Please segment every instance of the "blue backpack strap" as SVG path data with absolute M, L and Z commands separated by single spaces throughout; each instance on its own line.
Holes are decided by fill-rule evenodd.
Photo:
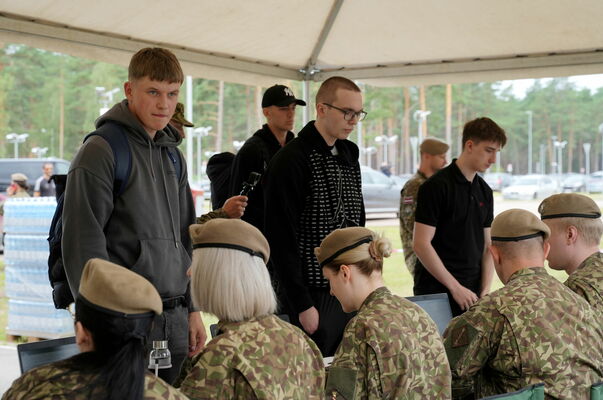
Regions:
M 120 196 L 124 191 L 127 185 L 128 179 L 130 175 L 132 166 L 132 160 L 130 146 L 123 125 L 113 122 L 107 122 L 95 131 L 89 134 L 84 138 L 84 142 L 91 136 L 96 135 L 100 136 L 108 142 L 113 152 L 115 162 L 113 191 L 114 197 Z
M 182 178 L 182 162 L 181 157 L 178 150 L 176 149 L 172 149 L 168 147 L 166 147 L 168 155 L 168 156 L 174 165 L 176 173 L 177 176 L 179 180 Z

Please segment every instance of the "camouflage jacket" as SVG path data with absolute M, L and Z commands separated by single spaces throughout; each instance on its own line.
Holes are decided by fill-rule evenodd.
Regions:
M 359 309 L 358 313 L 348 324 L 328 372 L 326 391 L 327 399 L 449 399 L 451 377 L 443 344 L 435 324 L 422 309 L 407 300 L 392 294 L 387 288 L 381 287 L 370 294 Z
M 547 273 L 543 267 L 523 269 L 512 275 L 505 287 L 482 298 L 463 314 L 453 319 L 444 334 L 444 341 L 451 367 L 453 379 L 453 395 L 462 394 L 463 390 L 474 390 L 478 398 L 496 394 L 511 392 L 537 382 L 544 382 L 546 399 L 589 399 L 590 385 L 603 379 L 603 330 L 596 320 L 595 311 L 584 300 Z
M 593 254 L 583 261 L 573 274 L 572 273 L 564 284 L 581 296 L 586 299 L 591 306 L 600 312 L 603 312 L 603 254 L 599 252 Z
M 181 385 L 180 390 L 192 399 L 320 399 L 324 393 L 324 363 L 319 349 L 301 330 L 273 315 L 271 315 L 240 322 L 219 322 L 219 328 L 221 333 L 208 343 L 197 359 L 195 364 Z
M 63 400 L 77 400 L 104 399 L 106 395 L 102 387 L 90 383 L 96 378 L 95 374 L 82 372 L 78 369 L 74 369 L 73 365 L 67 366 L 69 359 L 30 370 L 13 382 L 12 386 L 2 395 L 2 400 L 40 400 L 44 399 Z M 187 397 L 151 373 L 146 373 L 145 382 L 144 400 L 186 400 Z
M 413 232 L 415 219 L 416 203 L 419 187 L 428 179 L 422 172 L 418 172 L 406 183 L 401 191 L 400 208 L 399 212 L 400 228 L 400 233 L 403 249 L 406 265 L 412 276 L 414 276 L 415 264 L 417 258 L 413 250 Z

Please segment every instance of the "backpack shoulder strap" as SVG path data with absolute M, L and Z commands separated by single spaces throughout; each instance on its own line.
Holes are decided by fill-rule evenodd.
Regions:
M 123 125 L 113 122 L 107 122 L 95 131 L 89 134 L 84 138 L 84 142 L 90 137 L 96 135 L 100 136 L 108 142 L 113 152 L 115 163 L 113 192 L 115 197 L 121 195 L 124 191 L 128 181 L 132 166 L 132 160 L 130 146 Z
M 175 169 L 177 175 L 179 180 L 182 178 L 182 161 L 180 153 L 177 149 L 172 149 L 168 147 L 166 147 L 167 152 L 170 159 L 174 165 Z

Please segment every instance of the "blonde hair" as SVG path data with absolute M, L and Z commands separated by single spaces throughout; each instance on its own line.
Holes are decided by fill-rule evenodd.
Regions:
M 354 265 L 359 269 L 361 273 L 368 276 L 374 271 L 382 272 L 383 266 L 383 259 L 390 256 L 392 251 L 392 246 L 389 240 L 381 235 L 373 232 L 372 235 L 373 240 L 371 242 L 362 244 L 343 253 L 338 256 L 332 261 L 324 266 L 335 272 L 339 271 L 341 265 Z
M 514 260 L 527 255 L 536 255 L 540 254 L 544 255 L 544 251 L 543 247 L 544 243 L 544 239 L 541 235 L 537 237 L 523 240 L 513 241 L 501 241 L 493 240 L 492 245 L 496 247 L 504 258 L 510 260 Z
M 276 297 L 273 290 L 267 268 L 262 259 L 238 250 L 225 248 L 201 248 L 194 250 L 192 259 L 191 294 L 195 305 L 205 312 L 213 314 L 221 320 L 228 321 L 241 321 L 274 313 L 277 307 Z
M 557 218 L 558 227 L 564 231 L 570 226 L 575 226 L 586 245 L 599 245 L 603 232 L 603 223 L 600 218 L 590 219 L 592 218 L 569 217 Z

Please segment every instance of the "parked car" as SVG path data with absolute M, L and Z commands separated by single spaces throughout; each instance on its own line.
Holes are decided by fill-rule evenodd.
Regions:
M 393 180 L 395 184 L 401 187 L 403 187 L 406 183 L 413 175 L 411 174 L 404 174 L 400 175 L 391 175 L 389 178 Z
M 583 174 L 571 174 L 564 179 L 561 185 L 562 192 L 586 192 L 587 186 L 588 176 Z
M 366 213 L 398 213 L 399 209 L 401 186 L 381 172 L 366 166 L 361 166 L 362 186 L 362 190 L 365 208 Z
M 511 174 L 507 173 L 486 173 L 483 178 L 493 191 L 501 191 L 512 184 L 513 178 Z
M 518 199 L 525 200 L 542 198 L 547 197 L 557 192 L 557 186 L 551 178 L 545 175 L 534 174 L 518 177 L 512 185 L 502 190 L 503 199 Z
M 587 192 L 592 193 L 602 193 L 603 191 L 603 171 L 597 171 L 590 174 L 587 180 Z
M 25 174 L 28 178 L 28 183 L 30 187 L 30 194 L 33 194 L 33 186 L 37 178 L 39 178 L 42 174 L 42 168 L 44 164 L 49 163 L 53 164 L 53 174 L 67 174 L 70 164 L 68 161 L 56 158 L 5 158 L 0 160 L 0 192 L 4 193 L 11 182 L 11 174 L 18 172 Z

